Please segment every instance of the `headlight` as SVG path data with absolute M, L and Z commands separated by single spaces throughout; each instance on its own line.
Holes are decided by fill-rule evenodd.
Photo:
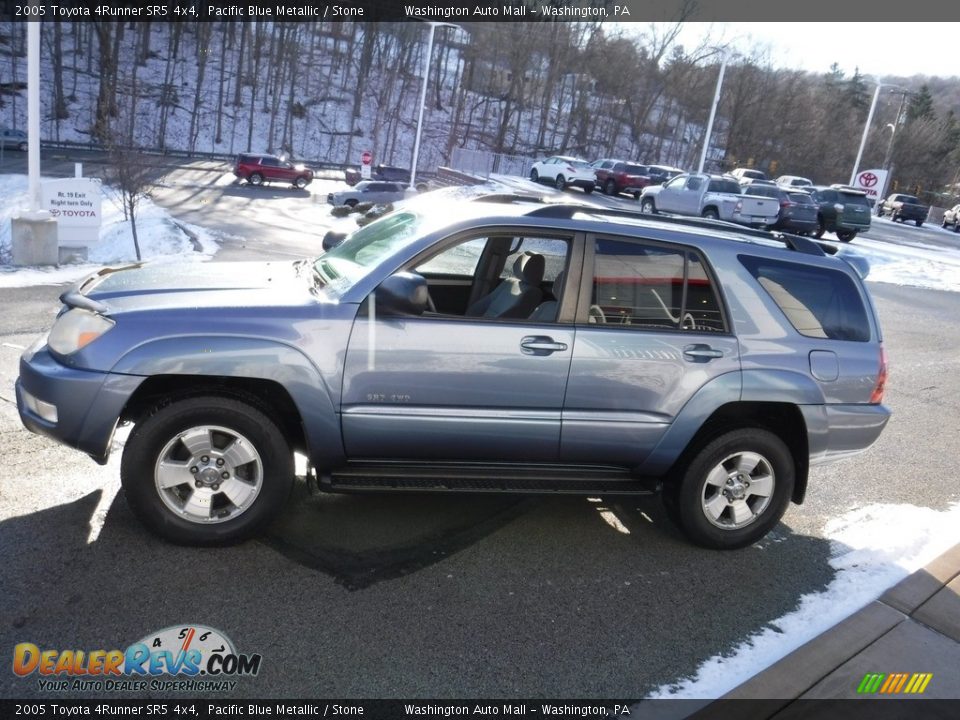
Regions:
M 68 355 L 79 350 L 95 340 L 112 328 L 115 322 L 96 313 L 82 309 L 72 309 L 59 317 L 50 332 L 48 343 L 49 348 L 60 355 Z

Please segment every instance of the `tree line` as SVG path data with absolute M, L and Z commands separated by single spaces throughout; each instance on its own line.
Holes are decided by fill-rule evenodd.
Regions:
M 411 158 L 428 28 L 420 23 L 334 22 L 263 22 L 227 20 L 201 23 L 43 22 L 41 27 L 43 54 L 43 131 L 44 137 L 206 152 L 279 152 L 303 159 L 355 165 L 361 150 L 372 149 L 378 162 L 407 165 Z M 722 55 L 708 40 L 687 48 L 677 41 L 682 22 L 636 30 L 597 22 L 544 22 L 468 23 L 459 28 L 438 27 L 432 55 L 421 154 L 421 168 L 446 164 L 457 147 L 535 158 L 557 153 L 696 167 Z M 773 173 L 803 175 L 820 183 L 848 180 L 875 88 L 857 69 L 834 67 L 825 75 L 775 67 L 763 47 L 729 59 L 709 156 L 711 170 L 748 165 Z M 960 128 L 953 111 L 960 100 L 960 80 L 939 78 L 885 78 L 860 168 L 891 166 L 897 188 L 937 191 L 958 179 Z M 0 116 L 11 125 L 25 126 L 26 25 L 0 24 L 0 52 L 11 60 L 0 64 Z

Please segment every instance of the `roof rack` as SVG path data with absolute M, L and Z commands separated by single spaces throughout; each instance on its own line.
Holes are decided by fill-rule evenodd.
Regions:
M 824 243 L 816 242 L 805 237 L 784 233 L 756 229 L 730 222 L 658 213 L 654 215 L 631 210 L 622 210 L 582 204 L 546 204 L 527 213 L 527 217 L 538 217 L 562 219 L 571 219 L 575 214 L 580 213 L 656 221 L 705 229 L 726 229 L 733 230 L 740 234 L 762 239 L 782 242 L 789 249 L 806 254 L 819 256 L 836 253 L 836 248 Z

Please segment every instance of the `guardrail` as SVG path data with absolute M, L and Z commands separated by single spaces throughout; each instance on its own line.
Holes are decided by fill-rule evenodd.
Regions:
M 148 148 L 133 146 L 116 146 L 116 150 L 138 152 L 145 155 L 173 158 L 222 161 L 231 164 L 239 153 L 220 153 L 195 151 L 167 148 Z M 41 149 L 52 149 L 79 150 L 91 152 L 109 152 L 102 144 L 71 141 L 41 140 Z M 298 159 L 306 166 L 315 170 L 332 170 L 343 171 L 349 168 L 359 168 L 359 165 L 338 163 L 322 160 Z M 438 173 L 434 171 L 418 171 L 417 175 L 434 179 Z M 267 154 L 252 152 L 248 154 Z

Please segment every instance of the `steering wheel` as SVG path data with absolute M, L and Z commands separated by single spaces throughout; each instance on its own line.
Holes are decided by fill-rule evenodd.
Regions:
M 681 329 L 688 330 L 697 330 L 698 328 L 697 323 L 695 317 L 691 313 L 687 312 L 682 316 L 681 321 Z
M 599 305 L 593 304 L 589 307 L 588 314 L 588 322 L 602 324 L 606 324 L 606 317 L 602 309 Z

